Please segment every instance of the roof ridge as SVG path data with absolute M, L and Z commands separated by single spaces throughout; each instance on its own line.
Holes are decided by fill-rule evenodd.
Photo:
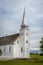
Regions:
M 0 37 L 1 38 L 2 38 L 6 37 L 16 35 L 20 33 L 15 33 L 17 34 L 13 34 L 4 36 Z

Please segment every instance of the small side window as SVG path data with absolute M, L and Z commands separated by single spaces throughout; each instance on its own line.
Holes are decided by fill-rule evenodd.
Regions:
M 19 45 L 19 40 L 17 42 Z
M 28 43 L 28 40 L 26 40 L 26 43 Z
M 9 48 L 9 52 L 11 52 L 11 45 Z
M 21 47 L 21 52 L 23 52 L 23 47 Z
M 25 34 L 28 36 L 28 33 Z
M 5 46 L 4 48 L 4 54 L 5 52 Z

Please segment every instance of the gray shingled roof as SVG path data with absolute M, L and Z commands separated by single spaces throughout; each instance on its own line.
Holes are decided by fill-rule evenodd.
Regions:
M 11 35 L 2 37 L 0 37 L 0 45 L 4 44 L 8 44 L 14 42 L 12 41 L 16 41 L 16 40 L 19 36 L 19 34 L 15 34 Z

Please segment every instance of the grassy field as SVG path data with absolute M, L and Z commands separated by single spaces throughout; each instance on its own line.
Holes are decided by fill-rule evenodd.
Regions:
M 23 60 L 8 60 L 4 61 L 0 61 L 0 65 L 43 65 L 43 62 L 41 61 L 35 61 Z M 43 60 L 43 56 L 37 55 L 31 55 L 32 58 L 36 58 L 40 60 Z
M 11 60 L 7 61 L 0 61 L 0 65 L 43 65 L 43 62 L 39 61 L 35 61 L 23 60 Z
M 31 58 L 35 58 L 39 60 L 43 60 L 43 56 L 38 55 L 34 54 L 36 55 L 30 55 Z

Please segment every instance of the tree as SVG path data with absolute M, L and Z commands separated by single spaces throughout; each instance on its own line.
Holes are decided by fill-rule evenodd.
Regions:
M 0 51 L 0 57 L 2 53 L 2 52 L 1 48 Z
M 42 37 L 40 42 L 41 46 L 40 44 L 40 50 L 43 52 L 43 39 Z M 43 55 L 43 53 L 39 53 L 41 54 L 39 55 Z

